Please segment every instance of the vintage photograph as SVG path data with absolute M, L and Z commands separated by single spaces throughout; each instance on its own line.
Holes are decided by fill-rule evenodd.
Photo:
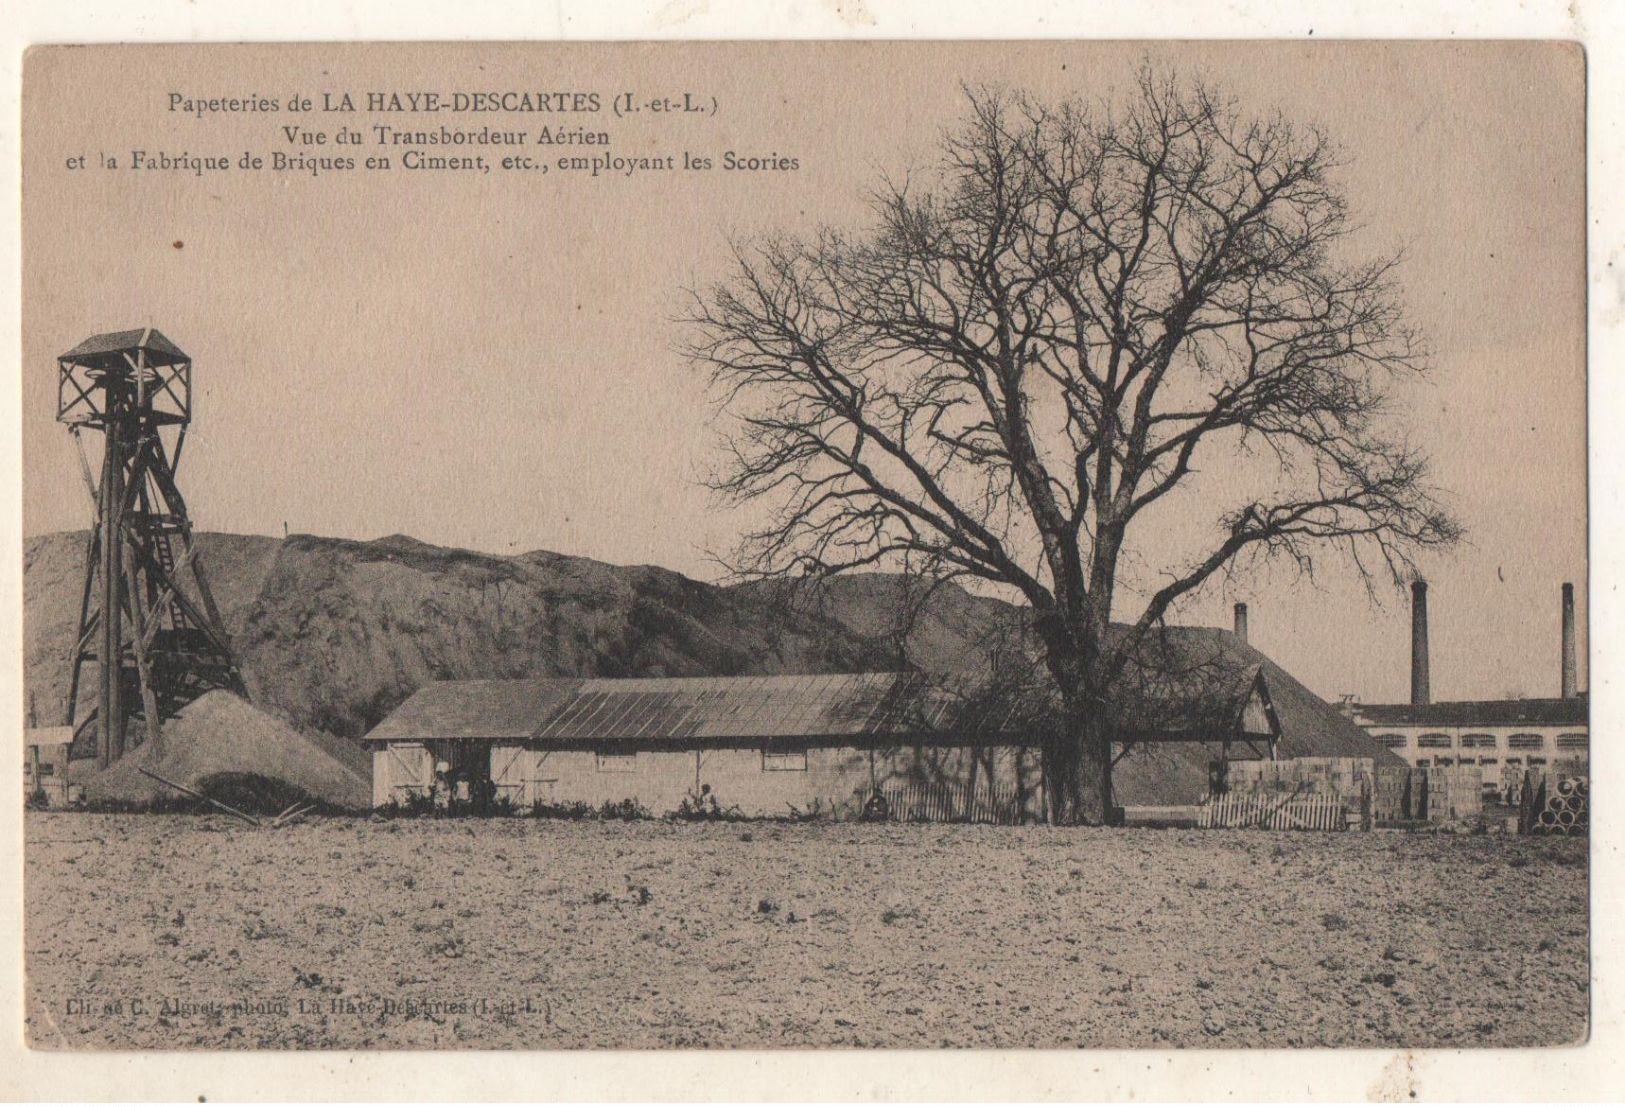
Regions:
M 34 1050 L 1561 1047 L 1585 1043 L 1591 1024 L 1584 52 L 1563 42 L 861 42 L 35 46 L 23 66 L 22 258 L 24 1035 Z

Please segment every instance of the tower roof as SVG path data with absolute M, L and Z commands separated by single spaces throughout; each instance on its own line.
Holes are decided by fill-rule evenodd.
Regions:
M 92 336 L 61 356 L 61 360 L 101 368 L 121 367 L 125 365 L 124 355 L 143 351 L 150 366 L 171 365 L 191 360 L 188 355 L 154 327 L 104 333 Z

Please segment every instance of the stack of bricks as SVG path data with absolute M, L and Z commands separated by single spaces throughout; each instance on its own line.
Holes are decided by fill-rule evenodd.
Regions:
M 1526 774 L 1532 774 L 1537 784 L 1542 780 L 1553 786 L 1561 779 L 1586 776 L 1589 771 L 1588 761 L 1569 758 L 1558 758 L 1549 765 L 1528 768 L 1518 765 L 1506 765 L 1482 771 L 1484 785 L 1494 784 L 1506 803 L 1516 805 Z
M 1437 823 L 1476 818 L 1483 813 L 1482 772 L 1477 765 L 1456 765 L 1447 767 L 1433 766 L 1425 769 L 1428 790 L 1426 816 L 1429 822 Z
M 1313 794 L 1358 795 L 1363 787 L 1372 777 L 1374 762 L 1368 758 L 1326 758 L 1298 758 L 1276 761 L 1232 761 L 1228 770 L 1230 790 L 1245 792 L 1296 792 Z
M 1481 815 L 1483 810 L 1482 775 L 1478 766 L 1385 767 L 1376 771 L 1371 794 L 1371 815 L 1378 824 L 1415 822 L 1444 823 L 1470 819 Z
M 1228 770 L 1229 792 L 1234 795 L 1265 794 L 1334 795 L 1342 800 L 1350 825 L 1393 824 L 1425 821 L 1437 825 L 1476 818 L 1483 813 L 1482 773 L 1477 765 L 1417 768 L 1405 766 L 1376 766 L 1371 758 L 1300 758 L 1280 761 L 1240 761 L 1230 763 Z
M 1398 823 L 1420 818 L 1421 790 L 1413 779 L 1413 772 L 1409 766 L 1384 766 L 1374 771 L 1371 795 L 1371 812 L 1373 820 L 1379 823 Z

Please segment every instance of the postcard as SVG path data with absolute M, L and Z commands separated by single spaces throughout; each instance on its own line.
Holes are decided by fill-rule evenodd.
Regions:
M 1584 55 L 1557 42 L 863 42 L 35 46 L 23 80 L 24 1031 L 32 1050 L 1465 1049 L 1580 1045 L 1591 1031 Z

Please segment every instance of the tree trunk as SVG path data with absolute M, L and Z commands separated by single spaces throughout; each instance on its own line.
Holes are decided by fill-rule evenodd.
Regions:
M 1104 710 L 1108 699 L 1094 670 L 1100 661 L 1098 645 L 1104 633 L 1102 627 L 1088 624 L 1074 629 L 1055 611 L 1038 623 L 1046 648 L 1046 664 L 1060 694 L 1061 716 L 1059 729 L 1046 741 L 1044 771 L 1050 822 L 1055 825 L 1108 825 L 1114 809 L 1111 781 L 1111 727 Z
M 1114 803 L 1111 779 L 1111 747 L 1109 730 L 1100 710 L 1090 710 L 1084 695 L 1063 696 L 1066 705 L 1063 729 L 1046 752 L 1045 778 L 1050 800 L 1050 821 L 1056 825 L 1107 825 L 1113 821 Z

